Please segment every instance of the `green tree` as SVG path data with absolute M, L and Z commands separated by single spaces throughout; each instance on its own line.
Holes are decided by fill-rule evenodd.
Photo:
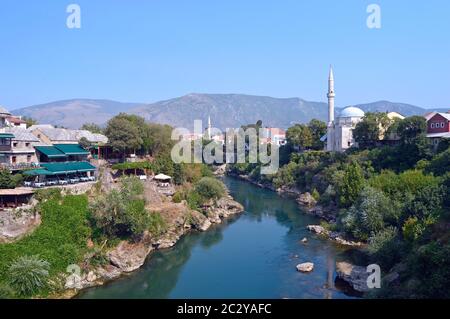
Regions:
M 427 126 L 425 118 L 421 116 L 414 116 L 403 119 L 398 125 L 398 133 L 403 143 L 410 144 L 415 143 L 417 138 L 425 135 L 427 130 Z
M 447 149 L 447 150 L 434 156 L 427 167 L 426 168 L 426 172 L 435 174 L 436 175 L 440 176 L 445 174 L 449 172 L 450 164 L 450 149 Z
M 388 129 L 391 122 L 386 113 L 380 113 L 366 113 L 362 121 L 358 123 L 353 131 L 353 135 L 355 140 L 358 144 L 360 148 L 371 148 L 375 146 L 376 142 L 380 140 Z
M 117 116 L 109 120 L 106 128 L 105 133 L 108 138 L 109 142 L 113 149 L 126 155 L 126 152 L 134 152 L 142 147 L 143 143 L 143 140 L 140 134 L 140 129 L 134 122 L 130 120 L 126 114 L 122 113 Z
M 12 189 L 20 185 L 23 180 L 23 176 L 20 174 L 14 174 L 14 175 L 8 170 L 4 169 L 0 169 L 0 189 Z
M 104 195 L 97 197 L 90 205 L 90 211 L 94 225 L 110 238 L 129 236 L 138 236 L 142 235 L 144 231 L 150 228 L 152 221 L 151 217 L 145 208 L 145 202 L 142 197 L 144 190 L 142 183 L 135 176 L 130 177 L 126 177 L 121 180 L 121 186 L 119 190 L 114 190 Z
M 151 123 L 148 126 L 148 139 L 144 142 L 149 144 L 147 145 L 151 155 L 156 156 L 161 153 L 170 153 L 171 150 L 175 142 L 171 138 L 172 130 L 173 130 L 171 126 Z
M 363 171 L 360 165 L 354 162 L 347 166 L 344 172 L 342 180 L 339 186 L 339 198 L 340 206 L 345 207 L 350 207 L 355 201 L 358 197 L 361 190 L 363 189 L 365 182 Z
M 88 139 L 84 137 L 82 137 L 79 141 L 79 145 L 86 150 L 88 150 L 92 145 L 92 143 L 88 141 Z
M 38 121 L 30 117 L 24 116 L 23 115 L 22 120 L 26 122 L 26 124 L 27 128 L 34 125 L 38 124 Z
M 9 285 L 21 296 L 31 296 L 47 286 L 49 273 L 50 264 L 46 261 L 41 259 L 37 256 L 22 256 L 12 263 L 9 269 Z
M 377 233 L 385 229 L 386 221 L 396 219 L 394 217 L 397 213 L 396 205 L 386 196 L 380 191 L 371 187 L 364 187 L 355 203 L 342 218 L 342 223 L 346 231 L 351 234 L 356 238 L 362 240 L 367 240 L 373 233 Z
M 305 149 L 311 147 L 313 144 L 313 135 L 310 128 L 308 126 L 301 124 L 297 124 L 294 126 L 289 128 L 286 133 L 286 138 L 288 143 L 295 147 L 297 147 L 301 149 Z
M 214 178 L 210 177 L 203 177 L 195 186 L 195 191 L 201 196 L 206 199 L 219 199 L 225 195 L 226 191 L 224 184 L 220 181 Z
M 325 135 L 327 131 L 327 126 L 325 122 L 316 119 L 312 119 L 308 124 L 308 126 L 311 132 L 313 141 L 312 144 L 312 148 L 316 150 L 323 150 L 324 146 L 324 142 L 321 141 L 321 137 Z
M 92 133 L 101 134 L 103 134 L 103 129 L 98 125 L 94 123 L 85 123 L 81 128 L 81 130 L 86 130 Z

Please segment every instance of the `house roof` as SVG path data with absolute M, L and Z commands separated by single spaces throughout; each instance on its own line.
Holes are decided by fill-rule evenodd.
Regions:
M 93 133 L 87 130 L 75 130 L 75 133 L 78 139 L 78 140 L 84 137 L 85 138 L 90 142 L 93 143 L 102 143 L 106 144 L 108 142 L 108 138 L 104 135 L 103 134 Z
M 433 119 L 436 115 L 439 115 L 443 117 L 447 120 L 450 121 L 450 113 L 437 113 L 433 115 L 429 120 Z
M 18 141 L 37 142 L 39 142 L 39 139 L 28 130 L 23 128 L 13 127 L 8 127 L 3 130 L 6 133 L 10 133 L 14 135 L 14 136 L 13 140 Z
M 9 138 L 13 139 L 15 137 L 14 134 L 8 133 L 0 133 L 0 138 Z
M 0 107 L 0 114 L 7 115 L 11 115 L 11 113 L 5 108 L 1 106 Z
M 23 124 L 27 122 L 18 117 L 12 116 L 11 116 L 7 118 L 9 122 L 19 124 Z
M 53 146 L 35 146 L 35 148 L 36 150 L 50 158 L 57 158 L 66 157 L 67 155 L 63 152 L 57 148 Z
M 54 174 L 64 174 L 80 172 L 84 172 L 93 171 L 97 168 L 88 162 L 66 162 L 58 163 L 60 162 L 56 162 L 54 163 L 41 163 L 41 166 L 48 171 L 49 171 Z
M 58 141 L 77 142 L 78 138 L 76 132 L 77 131 L 60 128 L 55 128 L 41 127 L 37 129 L 44 134 L 46 136 L 52 141 Z
M 102 134 L 93 133 L 89 131 L 85 130 L 75 130 L 60 128 L 56 128 L 50 125 L 32 125 L 29 129 L 33 131 L 37 129 L 50 139 L 52 141 L 77 142 L 82 138 L 86 138 L 89 142 L 94 143 L 102 143 L 106 144 L 108 141 L 107 137 Z
M 54 144 L 53 146 L 59 150 L 60 151 L 67 155 L 87 155 L 90 153 L 84 149 L 78 144 Z
M 30 126 L 28 129 L 32 131 L 32 130 L 44 128 L 54 128 L 54 126 L 49 124 L 37 124 Z
M 450 138 L 450 132 L 443 132 L 441 133 L 437 133 L 427 134 L 427 137 L 430 138 Z
M 53 175 L 53 173 L 45 169 L 33 169 L 31 170 L 27 170 L 23 172 L 24 175 L 31 176 L 51 175 Z

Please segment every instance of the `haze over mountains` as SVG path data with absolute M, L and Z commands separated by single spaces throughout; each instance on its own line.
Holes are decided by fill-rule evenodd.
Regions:
M 89 121 L 103 126 L 112 117 L 121 112 L 136 114 L 142 116 L 148 121 L 192 129 L 194 120 L 199 119 L 203 121 L 206 126 L 208 116 L 211 116 L 213 126 L 219 128 L 238 127 L 243 124 L 254 123 L 258 120 L 262 120 L 264 125 L 275 127 L 286 128 L 296 123 L 305 123 L 314 118 L 326 121 L 327 117 L 327 103 L 308 101 L 298 98 L 278 98 L 237 94 L 189 94 L 184 96 L 151 104 L 139 103 L 125 103 L 108 100 L 84 99 L 75 99 L 59 101 L 22 108 L 14 110 L 13 114 L 31 117 L 42 123 L 46 123 L 71 128 L 78 128 Z M 380 101 L 372 103 L 355 105 L 365 111 L 375 112 L 395 111 L 407 116 L 423 114 L 431 110 L 416 106 L 402 103 L 395 103 L 387 101 Z M 446 109 L 433 109 L 437 111 L 449 111 Z

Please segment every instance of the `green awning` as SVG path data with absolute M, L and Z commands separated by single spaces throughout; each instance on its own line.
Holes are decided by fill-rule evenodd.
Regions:
M 34 170 L 30 170 L 24 171 L 23 175 L 32 176 L 49 175 L 53 175 L 53 173 L 45 169 L 32 169 Z
M 60 163 L 54 162 L 56 163 L 41 163 L 41 166 L 52 173 L 53 174 L 67 174 L 81 172 L 95 171 L 96 167 L 87 162 L 64 162 Z
M 45 155 L 49 158 L 57 158 L 66 157 L 66 154 L 65 154 L 54 146 L 35 146 L 35 149 L 41 153 Z
M 15 138 L 15 135 L 11 133 L 0 133 L 0 138 Z
M 82 148 L 79 144 L 54 144 L 54 148 L 55 147 L 59 150 L 67 155 L 89 155 L 90 153 L 86 150 Z

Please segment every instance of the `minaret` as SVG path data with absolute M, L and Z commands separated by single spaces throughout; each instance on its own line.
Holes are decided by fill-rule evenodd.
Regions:
M 327 93 L 328 101 L 328 114 L 327 135 L 327 139 L 326 150 L 329 151 L 334 151 L 335 136 L 334 119 L 335 96 L 334 85 L 334 79 L 333 70 L 331 66 L 330 67 L 328 82 L 328 95 Z
M 212 136 L 211 135 L 211 130 L 212 126 L 211 123 L 211 119 L 209 115 L 208 117 L 208 123 L 207 134 L 208 140 L 211 140 Z
M 334 83 L 334 79 L 333 70 L 331 66 L 330 67 L 328 83 L 328 95 L 327 93 L 328 101 L 328 125 L 330 125 L 334 120 L 334 116 L 335 98 Z

